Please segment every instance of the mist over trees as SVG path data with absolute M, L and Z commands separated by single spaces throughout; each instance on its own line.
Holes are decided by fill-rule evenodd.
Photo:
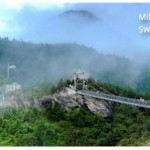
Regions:
M 10 71 L 10 79 L 14 81 L 18 82 L 25 86 L 29 86 L 45 82 L 55 83 L 59 81 L 60 79 L 65 78 L 70 78 L 73 73 L 79 68 L 90 74 L 93 78 L 108 82 L 113 83 L 120 86 L 130 86 L 138 89 L 139 90 L 149 90 L 149 73 L 149 67 L 140 65 L 126 58 L 115 56 L 117 55 L 105 55 L 95 50 L 94 48 L 88 47 L 74 43 L 51 44 L 43 43 L 39 44 L 35 44 L 30 42 L 26 42 L 13 40 L 11 41 L 7 38 L 0 38 L 0 68 L 1 72 L 0 76 L 1 82 L 5 81 L 7 74 L 7 64 L 11 63 L 16 65 L 16 69 Z
M 48 95 L 52 95 L 73 84 L 72 76 L 79 68 L 90 76 L 87 82 L 91 82 L 90 91 L 97 91 L 102 90 L 111 94 L 139 99 L 150 100 L 150 70 L 149 59 L 150 55 L 148 41 L 148 37 L 144 38 L 139 36 L 136 30 L 138 25 L 138 19 L 132 19 L 137 17 L 139 11 L 149 10 L 149 4 L 120 4 L 90 3 L 64 4 L 61 6 L 53 4 L 44 5 L 29 3 L 21 3 L 5 4 L 0 4 L 0 62 L 0 88 L 7 83 L 18 82 L 22 88 L 19 92 L 25 95 L 31 105 L 24 109 L 20 107 L 12 108 L 12 106 L 3 108 L 4 104 L 1 104 L 0 113 L 0 145 L 3 146 L 117 146 L 131 146 L 138 146 L 150 141 L 150 109 L 140 108 L 122 104 L 115 103 L 115 108 L 113 114 L 107 118 L 100 115 L 91 113 L 87 107 L 75 108 L 68 112 L 64 111 L 63 107 L 58 103 L 46 107 L 38 106 L 38 99 Z M 8 64 L 16 65 L 15 69 L 10 69 L 9 80 L 7 79 Z M 5 97 L 8 93 L 0 94 L 1 102 L 9 100 Z M 12 102 L 15 95 L 12 91 L 10 98 Z M 18 103 L 24 99 L 20 98 Z

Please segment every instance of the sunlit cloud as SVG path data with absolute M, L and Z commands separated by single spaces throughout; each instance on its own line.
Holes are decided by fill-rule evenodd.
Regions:
M 55 0 L 57 1 L 47 0 L 34 0 L 36 1 L 32 0 L 33 1 L 29 0 L 20 0 L 22 1 L 18 0 L 0 0 L 0 5 L 5 5 L 5 7 L 7 7 L 9 9 L 20 10 L 26 5 L 31 6 L 38 9 L 45 9 L 60 8 L 60 9 L 63 8 L 65 5 L 65 1 L 59 1 Z

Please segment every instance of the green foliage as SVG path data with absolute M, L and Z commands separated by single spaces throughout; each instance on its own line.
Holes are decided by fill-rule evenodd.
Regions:
M 64 119 L 65 113 L 64 115 L 64 110 L 63 109 L 59 103 L 55 103 L 54 105 L 50 105 L 50 106 L 46 108 L 45 113 L 48 119 L 55 121 L 59 121 Z
M 144 143 L 150 136 L 150 119 L 148 114 L 144 111 L 142 112 L 136 108 L 133 108 L 129 106 L 119 104 L 116 106 L 116 110 L 112 117 L 112 122 L 107 122 L 101 115 L 95 115 L 88 111 L 83 109 L 74 109 L 68 113 L 64 112 L 60 105 L 57 104 L 52 107 L 51 105 L 45 110 L 39 110 L 35 108 L 29 108 L 26 110 L 16 110 L 14 109 L 8 113 L 4 113 L 3 117 L 0 117 L 0 145 L 3 146 L 9 145 L 7 146 L 109 146 L 122 145 L 127 146 L 132 145 L 139 145 Z
M 89 127 L 93 126 L 94 119 L 93 115 L 89 112 L 82 109 L 75 109 L 70 112 L 71 113 L 66 114 L 67 120 L 72 123 L 73 126 L 78 127 L 82 127 L 86 126 Z
M 11 109 L 9 108 L 5 109 L 5 111 L 1 110 L 2 114 L 0 118 L 0 145 L 3 146 L 117 146 L 136 146 L 144 144 L 150 137 L 150 109 L 141 109 L 134 107 L 126 105 L 120 104 L 116 104 L 115 111 L 111 119 L 108 123 L 103 116 L 99 115 L 92 114 L 91 112 L 84 108 L 73 109 L 69 112 L 65 112 L 61 105 L 57 103 L 55 103 L 42 110 L 33 107 L 22 110 Z M 92 79 L 88 79 L 88 82 L 91 82 L 92 87 L 87 87 L 96 91 L 100 87 L 102 87 L 104 91 L 102 92 L 110 92 L 117 95 L 126 96 L 137 98 L 141 97 L 149 99 L 149 95 L 145 93 L 137 93 L 129 87 L 125 89 L 122 89 L 118 87 L 113 85 L 100 82 L 96 82 Z M 29 96 L 32 98 L 37 96 L 48 95 L 61 89 L 65 86 L 68 86 L 74 82 L 72 81 L 65 81 L 61 80 L 57 86 L 51 86 L 47 83 L 37 90 L 41 93 L 37 93 Z M 31 90 L 30 92 L 36 92 Z

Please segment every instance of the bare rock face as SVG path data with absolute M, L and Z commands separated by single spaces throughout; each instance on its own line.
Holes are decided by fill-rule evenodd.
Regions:
M 0 108 L 12 107 L 17 108 L 25 108 L 31 105 L 31 101 L 29 101 L 25 95 L 23 93 L 21 89 L 21 85 L 15 82 L 13 82 L 15 83 L 7 84 L 0 86 Z
M 65 110 L 66 111 L 70 111 L 72 107 L 73 108 L 78 108 L 82 106 L 77 102 L 75 98 L 76 98 L 74 94 L 74 96 L 61 96 L 56 94 L 52 96 L 46 96 L 39 98 L 41 99 L 35 100 L 39 102 L 39 105 L 43 107 L 43 106 L 45 107 L 49 105 L 54 105 L 56 102 L 60 104 Z
M 99 99 L 96 99 L 89 97 L 86 96 L 85 98 L 85 96 L 83 97 L 81 98 L 85 101 L 81 103 L 82 106 L 86 106 L 89 110 L 95 114 L 100 114 L 106 117 L 109 116 L 111 116 L 113 112 L 114 109 L 114 105 L 115 106 L 113 102 L 104 101 Z M 80 99 L 79 102 L 81 101 Z
M 21 91 L 12 91 L 14 92 L 9 92 L 5 94 L 1 95 L 0 96 L 0 106 L 1 108 L 10 107 L 21 108 L 25 108 L 31 105 L 30 104 L 30 103 Z
M 53 105 L 57 102 L 58 103 L 63 107 L 65 111 L 69 111 L 73 108 L 79 108 L 83 107 L 88 109 L 89 110 L 93 113 L 96 114 L 100 114 L 104 116 L 105 117 L 111 116 L 113 112 L 114 108 L 114 104 L 113 102 L 109 102 L 101 100 L 98 100 L 90 97 L 77 95 L 74 94 L 70 95 L 61 95 L 55 94 L 51 96 L 46 96 L 42 97 L 35 101 L 38 101 L 40 106 L 43 107 L 45 107 L 49 105 Z

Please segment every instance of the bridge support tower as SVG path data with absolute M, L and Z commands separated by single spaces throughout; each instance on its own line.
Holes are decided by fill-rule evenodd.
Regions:
M 84 72 L 81 72 L 81 70 L 79 68 L 77 72 L 74 72 L 74 87 L 75 91 L 77 91 L 78 79 L 82 79 L 82 89 L 86 88 L 85 87 L 85 79 Z

